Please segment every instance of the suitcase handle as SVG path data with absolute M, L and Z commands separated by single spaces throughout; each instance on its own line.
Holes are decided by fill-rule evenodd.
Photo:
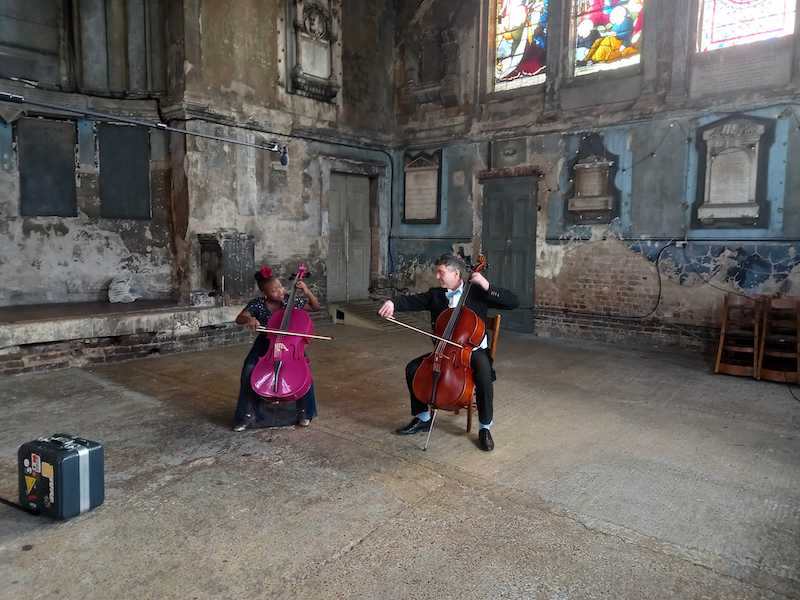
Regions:
M 70 449 L 76 446 L 90 447 L 91 443 L 85 439 L 61 433 L 57 433 L 45 438 L 39 438 L 39 440 L 56 444 L 65 449 Z

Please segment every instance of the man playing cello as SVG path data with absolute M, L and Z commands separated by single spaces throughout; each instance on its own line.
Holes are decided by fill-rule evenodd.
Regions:
M 463 259 L 451 254 L 445 254 L 435 261 L 435 275 L 441 286 L 419 294 L 399 295 L 394 301 L 386 300 L 377 313 L 384 318 L 393 317 L 395 312 L 429 310 L 433 329 L 437 318 L 445 309 L 455 307 L 458 303 L 464 288 L 464 279 L 467 269 Z M 470 364 L 473 373 L 480 426 L 479 433 L 479 447 L 485 451 L 493 451 L 494 443 L 489 429 L 493 426 L 493 369 L 487 350 L 489 341 L 485 336 L 480 345 L 472 352 Z M 491 285 L 481 273 L 475 272 L 468 278 L 473 284 L 465 301 L 465 306 L 473 311 L 486 323 L 488 308 L 503 309 L 507 310 L 516 308 L 519 304 L 517 297 L 511 291 Z M 427 404 L 415 397 L 412 386 L 415 373 L 427 354 L 410 361 L 406 367 L 406 377 L 410 395 L 412 419 L 409 424 L 395 431 L 402 436 L 428 431 L 431 426 L 431 415 Z

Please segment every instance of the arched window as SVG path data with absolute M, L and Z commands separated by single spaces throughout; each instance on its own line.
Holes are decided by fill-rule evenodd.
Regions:
M 494 87 L 496 91 L 543 83 L 546 78 L 546 62 L 549 0 L 495 0 L 495 56 Z
M 790 35 L 794 32 L 796 9 L 796 0 L 699 0 L 699 21 L 698 50 L 702 52 L 774 38 Z
M 574 45 L 574 72 L 576 76 L 601 71 L 612 70 L 638 64 L 640 60 L 644 22 L 644 10 L 645 0 L 573 0 L 572 27 Z

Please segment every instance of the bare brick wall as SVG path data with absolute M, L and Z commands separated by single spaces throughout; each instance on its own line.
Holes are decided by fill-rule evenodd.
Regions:
M 588 243 L 579 241 L 579 245 L 565 250 L 560 272 L 553 278 L 538 277 L 536 283 L 536 304 L 541 307 L 585 311 L 622 316 L 642 315 L 648 313 L 654 305 L 657 297 L 657 277 L 653 263 L 619 243 L 602 242 Z
M 629 346 L 675 346 L 695 351 L 710 353 L 714 349 L 717 336 L 717 328 L 670 323 L 652 319 L 641 320 L 563 311 L 555 309 L 537 308 L 535 315 L 535 326 L 537 335 L 544 337 L 566 337 L 592 340 L 613 343 L 619 342 Z
M 675 266 L 666 254 L 660 263 L 662 290 L 658 308 L 651 314 L 658 300 L 658 278 L 655 263 L 625 242 L 617 240 L 568 242 L 555 258 L 537 266 L 536 291 L 536 330 L 539 335 L 573 337 L 638 344 L 665 345 L 707 350 L 712 350 L 717 333 L 719 314 L 724 292 L 707 285 L 699 275 L 681 282 L 676 273 Z

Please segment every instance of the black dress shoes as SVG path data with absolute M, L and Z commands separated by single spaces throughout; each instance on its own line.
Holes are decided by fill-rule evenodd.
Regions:
M 494 442 L 489 429 L 481 428 L 479 431 L 479 447 L 483 450 L 488 452 L 494 450 Z
M 415 434 L 419 432 L 426 432 L 430 430 L 431 420 L 426 421 L 422 421 L 415 416 L 410 423 L 404 427 L 396 430 L 397 435 L 408 435 Z

